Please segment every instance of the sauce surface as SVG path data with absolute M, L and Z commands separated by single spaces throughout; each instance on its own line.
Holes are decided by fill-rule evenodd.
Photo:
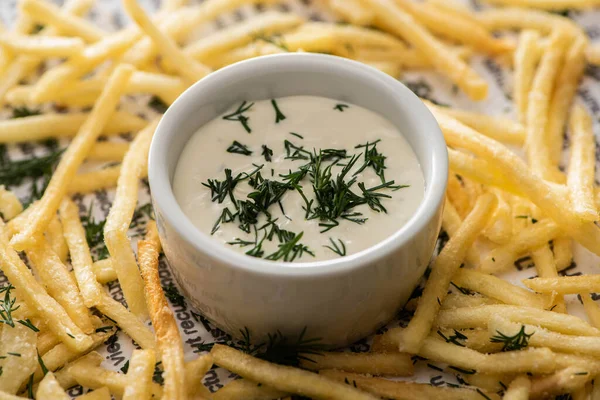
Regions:
M 178 162 L 173 183 L 174 194 L 183 211 L 198 229 L 232 249 L 256 257 L 279 261 L 310 262 L 339 258 L 365 250 L 390 236 L 404 225 L 416 211 L 424 196 L 424 178 L 417 159 L 411 147 L 396 127 L 380 115 L 361 107 L 327 98 L 307 96 L 294 96 L 271 100 L 243 102 L 201 127 L 189 140 Z

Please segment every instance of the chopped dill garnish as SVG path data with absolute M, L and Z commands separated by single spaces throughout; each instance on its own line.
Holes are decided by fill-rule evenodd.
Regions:
M 267 145 L 262 145 L 262 154 L 260 155 L 264 156 L 265 160 L 265 161 L 269 162 L 272 161 L 273 151 L 274 150 L 270 149 Z
M 335 105 L 334 110 L 337 110 L 343 113 L 345 108 L 349 108 L 349 105 L 343 104 L 339 103 L 341 104 L 336 104 L 336 107 Z
M 251 133 L 252 131 L 248 124 L 249 118 L 243 114 L 250 110 L 254 105 L 254 103 L 248 103 L 247 101 L 243 101 L 236 111 L 227 115 L 223 116 L 224 120 L 240 122 L 243 127 L 247 133 Z
M 157 96 L 153 96 L 150 100 L 148 104 L 148 106 L 158 113 L 165 113 L 169 106 L 165 103 L 158 97 Z
M 16 298 L 11 298 L 10 292 L 15 287 L 9 284 L 10 285 L 0 288 L 0 293 L 4 292 L 4 299 L 0 301 L 0 323 L 11 326 L 11 327 L 15 327 L 14 321 L 12 316 L 12 312 L 16 311 L 20 306 L 15 306 Z
M 21 106 L 23 107 L 17 107 L 13 108 L 12 113 L 12 118 L 15 119 L 19 118 L 23 118 L 31 116 L 41 115 L 42 114 L 40 110 L 34 109 L 30 109 L 25 106 Z
M 33 331 L 35 332 L 39 332 L 40 330 L 28 319 L 24 319 L 26 320 L 18 320 L 17 322 L 27 327 Z
M 232 153 L 248 156 L 252 154 L 252 151 L 245 145 L 244 145 L 237 141 L 235 141 L 227 148 L 227 152 Z
M 448 343 L 451 343 L 456 345 L 460 347 L 466 347 L 465 344 L 461 343 L 460 340 L 466 340 L 467 338 L 468 337 L 461 333 L 456 330 L 454 330 L 454 334 L 447 337 L 447 336 L 443 334 L 439 329 L 436 333 Z
M 380 138 L 374 142 L 356 146 L 355 148 L 358 149 L 364 148 L 364 162 L 362 166 L 353 174 L 356 175 L 364 171 L 366 168 L 371 167 L 380 178 L 383 184 L 385 181 L 385 177 L 384 170 L 386 169 L 385 162 L 387 157 L 377 151 L 377 143 L 380 143 Z
M 45 156 L 15 161 L 5 161 L 5 163 L 0 166 L 0 182 L 7 186 L 14 186 L 19 185 L 27 179 L 34 179 L 51 176 L 54 168 L 60 159 L 60 158 L 64 150 L 58 150 Z
M 292 135 L 297 137 L 301 139 L 303 139 L 305 138 L 301 135 L 297 133 L 293 132 L 288 132 Z
M 22 357 L 21 353 L 11 352 L 7 352 L 7 354 L 13 356 L 18 357 Z
M 43 377 L 44 376 L 48 373 L 48 370 L 43 360 L 38 351 L 37 354 L 38 362 L 43 373 Z
M 32 29 L 30 34 L 33 35 L 34 35 L 38 34 L 41 30 L 45 28 L 45 26 L 41 24 L 35 24 Z
M 303 245 L 299 242 L 302 237 L 304 232 L 301 232 L 292 239 L 284 243 L 279 244 L 279 247 L 277 251 L 267 256 L 266 259 L 275 261 L 283 259 L 283 261 L 287 262 L 291 262 L 298 258 L 302 257 L 303 254 L 306 253 L 314 257 L 314 252 L 311 251 L 307 246 Z
M 312 154 L 309 151 L 305 150 L 303 146 L 298 146 L 290 141 L 286 140 L 284 142 L 284 147 L 286 154 L 285 159 L 298 160 L 309 160 Z
M 97 221 L 92 215 L 93 207 L 93 203 L 89 206 L 88 214 L 81 217 L 81 221 L 84 228 L 85 229 L 86 239 L 91 250 L 96 253 L 96 261 L 108 258 L 109 254 L 104 241 L 104 227 L 106 223 L 106 220 Z
M 344 243 L 341 239 L 338 239 L 339 245 L 330 237 L 329 240 L 331 242 L 331 246 L 327 245 L 322 246 L 329 249 L 333 252 L 337 254 L 341 257 L 345 256 L 346 254 L 346 247 Z
M 506 335 L 499 331 L 497 331 L 497 335 L 494 336 L 489 340 L 493 343 L 502 343 L 503 345 L 502 351 L 513 351 L 520 350 L 527 347 L 529 344 L 529 340 L 535 332 L 528 334 L 525 333 L 525 327 L 526 326 L 522 325 L 520 331 L 516 335 L 512 336 Z
M 277 124 L 281 121 L 286 119 L 286 117 L 281 111 L 278 106 L 278 104 L 275 99 L 272 99 L 271 102 L 276 114 L 276 118 L 275 123 Z

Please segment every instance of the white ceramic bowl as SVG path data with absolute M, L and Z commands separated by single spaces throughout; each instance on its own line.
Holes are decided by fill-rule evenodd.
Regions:
M 287 336 L 295 336 L 306 327 L 306 337 L 319 338 L 327 345 L 341 346 L 366 336 L 393 318 L 407 300 L 423 274 L 432 254 L 440 227 L 448 170 L 446 145 L 436 121 L 416 95 L 398 81 L 366 65 L 329 55 L 294 53 L 256 58 L 221 69 L 198 82 L 181 95 L 165 114 L 157 129 L 151 146 L 149 160 L 149 179 L 160 236 L 166 256 L 176 279 L 190 303 L 222 329 L 238 337 L 247 327 L 254 341 L 259 341 L 278 331 Z M 417 155 L 426 181 L 424 200 L 410 221 L 386 240 L 360 253 L 330 261 L 290 264 L 254 258 L 235 252 L 197 229 L 182 211 L 172 191 L 172 182 L 178 160 L 190 137 L 203 125 L 242 100 L 260 100 L 294 95 L 321 96 L 352 103 L 377 112 L 399 127 Z

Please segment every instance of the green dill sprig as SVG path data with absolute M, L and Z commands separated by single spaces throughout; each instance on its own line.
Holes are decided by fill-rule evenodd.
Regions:
M 17 107 L 13 108 L 12 113 L 12 119 L 15 119 L 28 117 L 33 116 L 40 115 L 42 114 L 40 110 L 34 109 L 30 109 L 25 106 L 21 106 L 23 107 Z
M 89 206 L 88 214 L 81 217 L 81 221 L 84 228 L 87 242 L 91 250 L 96 253 L 96 261 L 108 258 L 109 253 L 104 241 L 104 227 L 106 223 L 106 220 L 97 220 L 92 216 L 93 207 L 93 203 Z
M 341 111 L 339 112 L 344 112 L 344 109 L 349 108 L 349 105 L 345 104 L 338 103 L 340 104 L 336 104 L 336 107 L 335 105 L 334 110 Z
M 224 120 L 240 122 L 243 127 L 247 133 L 251 133 L 252 131 L 248 123 L 249 119 L 244 113 L 250 110 L 254 105 L 254 103 L 248 103 L 247 101 L 243 101 L 239 107 L 234 112 L 224 116 L 223 117 Z
M 301 135 L 297 133 L 293 132 L 289 132 L 289 134 L 290 134 L 297 137 L 301 139 L 303 139 L 305 138 Z
M 266 159 L 264 160 L 268 162 L 272 161 L 273 151 L 274 150 L 270 149 L 267 145 L 262 145 L 262 153 L 261 155 Z
M 529 340 L 535 332 L 528 334 L 525 333 L 525 327 L 523 324 L 519 332 L 513 336 L 506 335 L 499 331 L 498 330 L 496 335 L 489 339 L 493 343 L 502 343 L 503 345 L 502 351 L 513 351 L 520 350 L 529 346 Z
M 285 159 L 296 160 L 309 160 L 313 154 L 309 151 L 305 150 L 303 146 L 298 146 L 288 140 L 284 140 L 284 147 L 286 154 Z
M 175 286 L 171 284 L 171 285 L 164 287 L 163 286 L 163 291 L 166 298 L 172 303 L 174 307 L 179 307 L 185 305 L 185 298 L 180 294 L 178 290 Z
M 247 156 L 251 156 L 252 152 L 248 147 L 248 146 L 244 145 L 237 141 L 233 141 L 233 143 L 228 147 L 226 151 L 230 153 L 239 154 Z
M 45 156 L 13 161 L 7 161 L 2 165 L 0 165 L 0 182 L 7 186 L 14 186 L 19 185 L 27 179 L 36 179 L 51 176 L 55 166 L 59 161 L 64 150 L 58 150 Z
M 277 251 L 267 256 L 265 259 L 275 261 L 282 260 L 286 262 L 293 262 L 296 258 L 300 258 L 306 253 L 314 257 L 316 255 L 308 247 L 299 243 L 302 237 L 304 232 L 299 232 L 293 239 L 283 243 L 279 244 Z
M 276 114 L 275 124 L 276 123 L 277 124 L 281 121 L 285 120 L 287 118 L 286 117 L 281 111 L 276 100 L 272 98 L 271 103 L 272 105 Z
M 15 327 L 14 321 L 12 315 L 13 312 L 17 310 L 21 306 L 17 305 L 15 307 L 16 298 L 11 298 L 11 291 L 15 287 L 9 284 L 10 285 L 0 288 L 0 294 L 4 292 L 4 296 L 3 300 L 0 300 L 0 322 L 11 327 Z
M 382 183 L 386 182 L 385 181 L 385 161 L 387 157 L 377 151 L 377 144 L 382 140 L 378 139 L 378 140 L 364 144 L 355 146 L 355 149 L 359 149 L 364 148 L 364 162 L 362 166 L 353 174 L 356 175 L 363 172 L 366 168 L 371 167 L 380 178 Z
M 456 345 L 460 347 L 466 347 L 464 343 L 459 342 L 462 340 L 463 341 L 468 339 L 467 336 L 456 330 L 454 330 L 454 334 L 449 336 L 444 335 L 439 329 L 436 333 L 448 343 L 451 343 Z
M 346 247 L 344 243 L 341 239 L 338 239 L 339 245 L 330 237 L 329 240 L 331 242 L 331 246 L 327 245 L 322 246 L 326 248 L 327 248 L 341 257 L 345 256 L 346 254 Z
M 162 100 L 157 96 L 153 96 L 148 103 L 148 106 L 158 113 L 164 114 L 168 108 L 169 106 Z

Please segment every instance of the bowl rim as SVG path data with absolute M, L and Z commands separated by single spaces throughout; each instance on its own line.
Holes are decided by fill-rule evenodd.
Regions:
M 150 148 L 148 162 L 148 176 L 152 200 L 162 212 L 163 218 L 187 243 L 197 250 L 233 268 L 257 274 L 270 276 L 306 278 L 344 273 L 371 264 L 377 260 L 385 257 L 404 245 L 412 238 L 426 228 L 444 202 L 448 173 L 448 154 L 444 137 L 434 116 L 419 98 L 401 82 L 374 68 L 356 61 L 331 55 L 308 53 L 284 53 L 258 57 L 238 62 L 216 71 L 194 84 L 182 93 L 166 111 L 156 129 Z M 175 197 L 164 162 L 169 148 L 169 134 L 180 119 L 178 109 L 184 103 L 193 102 L 195 98 L 203 96 L 203 89 L 208 81 L 221 80 L 225 83 L 231 75 L 246 74 L 265 67 L 274 68 L 275 63 L 280 69 L 290 65 L 297 71 L 299 67 L 307 70 L 332 69 L 343 69 L 351 72 L 371 85 L 377 80 L 384 82 L 396 96 L 401 96 L 403 104 L 425 121 L 430 128 L 428 139 L 432 153 L 432 180 L 427 182 L 423 200 L 411 218 L 396 232 L 384 240 L 360 252 L 344 257 L 323 261 L 287 263 L 251 257 L 228 248 L 199 230 L 184 213 Z

